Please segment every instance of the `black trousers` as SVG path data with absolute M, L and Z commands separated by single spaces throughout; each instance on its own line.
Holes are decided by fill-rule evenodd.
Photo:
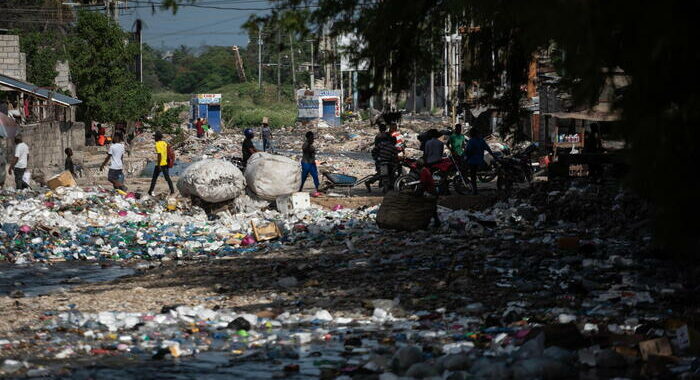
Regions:
M 476 165 L 470 164 L 468 166 L 469 175 L 472 187 L 472 192 L 473 194 L 477 194 L 477 173 L 480 167 L 480 165 Z
M 149 194 L 153 192 L 155 188 L 157 180 L 161 172 L 162 172 L 168 184 L 169 188 L 171 194 L 174 193 L 174 188 L 171 179 L 169 175 L 169 169 L 167 165 L 160 166 L 155 166 L 154 169 L 152 178 L 149 190 Z
M 16 190 L 18 190 L 23 189 L 28 187 L 24 181 L 23 182 L 23 177 L 26 170 L 26 168 L 15 168 L 17 167 L 13 168 L 13 172 L 15 180 L 15 186 Z

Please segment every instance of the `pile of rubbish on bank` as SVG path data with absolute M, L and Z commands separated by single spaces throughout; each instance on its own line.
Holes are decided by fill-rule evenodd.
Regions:
M 456 312 L 444 308 L 406 312 L 398 300 L 376 299 L 368 302 L 370 314 L 333 313 L 320 308 L 279 312 L 264 310 L 255 314 L 228 309 L 212 309 L 201 306 L 192 307 L 181 305 L 165 306 L 158 312 L 142 313 L 106 311 L 97 313 L 82 313 L 77 310 L 46 312 L 43 320 L 29 328 L 35 338 L 30 341 L 0 339 L 0 345 L 9 350 L 30 344 L 46 348 L 42 359 L 63 359 L 125 355 L 144 361 L 175 360 L 197 360 L 197 356 L 208 351 L 222 352 L 231 367 L 245 363 L 259 363 L 273 373 L 292 375 L 299 372 L 323 378 L 348 378 L 373 375 L 383 379 L 413 378 L 486 379 L 504 378 L 525 379 L 537 378 L 564 379 L 576 377 L 577 371 L 590 371 L 602 377 L 674 376 L 700 374 L 700 361 L 691 353 L 699 348 L 695 331 L 683 322 L 647 312 L 618 323 L 600 316 L 573 313 L 565 308 L 553 308 L 543 311 L 526 301 L 509 302 L 502 314 L 494 316 L 479 302 L 467 304 Z M 61 365 L 43 365 L 7 358 L 0 368 L 0 373 L 46 376 L 63 369 Z
M 17 263 L 39 260 L 62 259 L 131 259 L 184 258 L 198 256 L 223 256 L 253 251 L 270 245 L 292 244 L 297 240 L 336 230 L 338 235 L 344 235 L 355 229 L 374 228 L 372 219 L 376 209 L 359 210 L 345 209 L 333 211 L 315 207 L 296 211 L 287 216 L 270 209 L 259 209 L 253 212 L 234 214 L 228 213 L 212 222 L 201 208 L 194 207 L 186 200 L 137 199 L 133 193 L 121 194 L 97 187 L 93 188 L 62 188 L 44 194 L 28 192 L 19 195 L 14 193 L 0 193 L 0 255 Z M 251 240 L 251 221 L 259 223 L 267 220 L 277 222 L 283 232 L 282 240 L 260 245 Z M 344 230 L 337 229 L 340 224 Z

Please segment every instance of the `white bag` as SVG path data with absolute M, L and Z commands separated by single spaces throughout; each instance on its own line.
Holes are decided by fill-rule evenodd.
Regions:
M 216 203 L 234 199 L 243 193 L 246 185 L 246 181 L 241 171 L 232 163 L 228 161 L 217 159 L 205 159 L 196 162 L 187 167 L 177 182 L 177 186 L 180 193 L 184 196 L 195 196 L 207 202 Z
M 270 201 L 274 201 L 277 197 L 290 194 L 298 191 L 301 184 L 301 167 L 299 163 L 287 157 L 261 152 L 252 155 L 248 160 L 245 175 L 248 187 L 251 191 L 261 198 Z

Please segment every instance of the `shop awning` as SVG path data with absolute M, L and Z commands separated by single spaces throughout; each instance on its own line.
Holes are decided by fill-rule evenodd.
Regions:
M 0 86 L 4 86 L 21 92 L 30 94 L 42 99 L 58 103 L 63 106 L 73 106 L 82 103 L 81 100 L 39 87 L 33 84 L 18 80 L 11 77 L 0 74 Z

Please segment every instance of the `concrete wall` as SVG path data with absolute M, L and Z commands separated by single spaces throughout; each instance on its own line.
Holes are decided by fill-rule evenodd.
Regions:
M 71 82 L 70 71 L 70 67 L 68 61 L 58 61 L 55 68 L 57 75 L 54 82 L 57 87 L 61 89 L 69 92 L 74 98 L 76 94 L 76 89 L 75 85 Z
M 64 149 L 70 147 L 75 151 L 82 150 L 85 146 L 85 132 L 84 123 L 47 122 L 44 123 L 22 126 L 21 129 L 23 140 L 29 147 L 29 155 L 28 166 L 32 171 L 39 170 L 43 171 L 47 178 L 62 171 L 63 171 L 65 158 Z M 14 152 L 14 146 L 11 146 L 12 152 Z
M 20 80 L 26 81 L 26 55 L 20 52 L 19 36 L 15 35 L 0 35 L 0 73 Z

